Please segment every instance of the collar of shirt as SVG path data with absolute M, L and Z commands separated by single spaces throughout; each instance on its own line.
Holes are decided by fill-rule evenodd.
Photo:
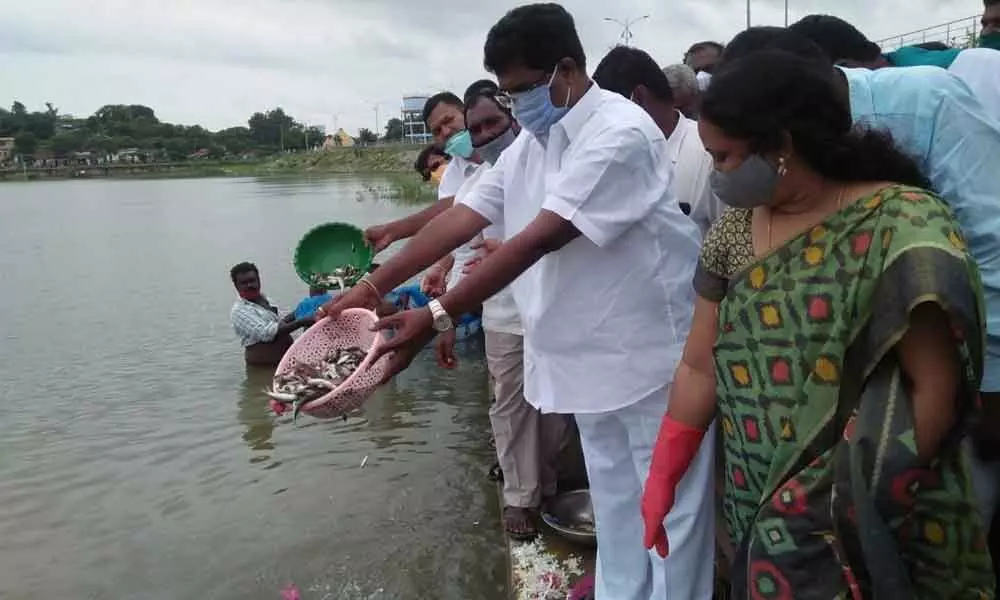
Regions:
M 590 87 L 571 109 L 552 127 L 559 128 L 566 136 L 568 143 L 572 143 L 575 138 L 601 103 L 601 89 L 596 83 L 591 81 Z
M 261 297 L 264 302 L 267 303 L 267 307 L 241 297 L 237 299 L 236 304 L 239 305 L 244 305 L 276 320 L 278 319 L 278 312 L 277 308 L 270 304 L 269 300 L 263 294 Z
M 853 120 L 857 121 L 861 115 L 872 115 L 876 112 L 870 82 L 871 70 L 863 69 L 838 67 L 846 79 L 849 90 L 850 108 Z

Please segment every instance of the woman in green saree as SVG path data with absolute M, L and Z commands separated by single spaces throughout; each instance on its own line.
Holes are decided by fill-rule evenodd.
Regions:
M 977 411 L 982 352 L 982 304 L 978 275 L 949 209 L 927 188 L 925 177 L 880 133 L 852 130 L 850 113 L 835 92 L 829 70 L 782 52 L 764 51 L 732 63 L 716 75 L 702 102 L 700 133 L 715 162 L 712 187 L 729 207 L 707 236 L 695 283 L 699 295 L 691 333 L 674 382 L 642 501 L 647 546 L 668 553 L 662 522 L 673 502 L 674 491 L 710 423 L 718 413 L 725 457 L 725 525 L 736 548 L 731 580 L 732 598 L 796 599 L 871 598 L 993 598 L 995 585 L 980 520 L 974 503 L 962 441 Z

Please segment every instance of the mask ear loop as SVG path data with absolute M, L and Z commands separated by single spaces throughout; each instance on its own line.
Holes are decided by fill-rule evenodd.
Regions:
M 566 99 L 564 103 L 563 108 L 568 108 L 572 89 L 571 87 L 568 87 L 567 92 Z M 554 67 L 552 76 L 550 78 L 548 85 L 550 87 L 555 77 L 558 72 L 559 65 L 558 64 Z

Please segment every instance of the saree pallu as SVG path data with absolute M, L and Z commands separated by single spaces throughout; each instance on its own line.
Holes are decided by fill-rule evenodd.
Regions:
M 733 278 L 719 310 L 719 335 L 715 349 L 719 404 L 726 459 L 725 519 L 737 551 L 731 574 L 733 598 L 796 600 L 845 598 L 912 599 L 994 598 L 995 583 L 960 441 L 977 409 L 983 347 L 981 291 L 977 272 L 949 209 L 937 198 L 924 190 L 894 186 L 861 199 L 776 250 Z M 909 385 L 894 348 L 908 330 L 911 311 L 929 301 L 949 316 L 962 384 L 955 426 L 931 464 L 921 464 L 917 455 Z

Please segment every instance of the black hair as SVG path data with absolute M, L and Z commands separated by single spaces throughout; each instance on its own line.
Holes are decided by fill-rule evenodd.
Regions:
M 867 37 L 851 24 L 837 17 L 829 15 L 810 15 L 789 26 L 789 30 L 809 39 L 819 46 L 833 62 L 848 60 L 863 62 L 875 60 L 881 55 L 881 49 L 878 44 L 870 41 Z
M 583 47 L 576 30 L 573 18 L 561 5 L 553 3 L 539 3 L 520 6 L 511 10 L 489 30 L 484 47 L 484 66 L 490 73 L 499 74 L 517 66 L 549 72 L 564 58 L 572 58 L 580 70 L 586 70 L 586 61 Z
M 719 42 L 711 41 L 703 41 L 694 44 L 685 52 L 684 57 L 685 63 L 691 55 L 703 50 L 712 49 L 716 50 L 720 54 L 724 53 L 725 46 Z
M 759 154 L 775 152 L 783 146 L 786 134 L 790 137 L 796 153 L 810 167 L 824 177 L 838 181 L 887 181 L 929 188 L 929 184 L 914 161 L 898 150 L 887 133 L 871 129 L 853 128 L 849 107 L 836 93 L 834 74 L 828 66 L 781 51 L 763 49 L 725 65 L 714 77 L 702 100 L 700 118 L 718 127 L 728 136 L 747 141 L 752 152 Z
M 984 0 L 984 8 L 988 8 L 992 6 L 999 5 L 1000 5 L 1000 0 Z
M 453 106 L 464 112 L 464 106 L 460 98 L 453 93 L 445 91 L 446 92 L 440 92 L 430 97 L 425 103 L 422 112 L 422 119 L 425 124 L 429 126 L 428 122 L 431 114 L 441 104 Z
M 778 50 L 792 54 L 801 58 L 821 62 L 832 67 L 832 62 L 825 52 L 815 43 L 809 39 L 786 28 L 770 26 L 756 26 L 745 30 L 733 38 L 727 46 L 720 62 L 720 67 L 728 63 L 746 56 L 751 53 L 767 49 Z
M 471 84 L 466 90 L 463 95 L 463 101 L 467 108 L 470 98 L 486 94 L 496 95 L 499 91 L 499 86 L 494 81 L 486 79 L 481 79 Z
M 257 267 L 254 263 L 248 262 L 241 262 L 231 268 L 230 273 L 233 284 L 235 284 L 237 276 L 243 273 L 249 272 L 253 272 L 259 276 L 259 272 Z
M 945 43 L 938 41 L 931 41 L 912 45 L 914 47 L 926 50 L 935 51 L 948 50 L 952 48 Z M 1000 2 L 1000 0 L 996 1 Z
M 637 86 L 644 85 L 657 99 L 670 103 L 674 102 L 673 93 L 668 79 L 654 59 L 648 54 L 640 49 L 623 46 L 616 46 L 605 56 L 595 70 L 592 78 L 601 88 L 629 98 Z
M 447 160 L 450 160 L 450 156 L 444 151 L 434 144 L 430 144 L 421 150 L 414 163 L 414 169 L 420 174 L 424 181 L 430 181 L 430 173 L 428 165 L 429 159 L 435 155 L 441 156 Z
M 491 102 L 501 112 L 507 115 L 513 122 L 514 118 L 511 110 L 503 105 L 498 101 L 496 92 L 491 92 L 485 89 L 473 93 L 466 97 L 466 114 L 482 101 Z

